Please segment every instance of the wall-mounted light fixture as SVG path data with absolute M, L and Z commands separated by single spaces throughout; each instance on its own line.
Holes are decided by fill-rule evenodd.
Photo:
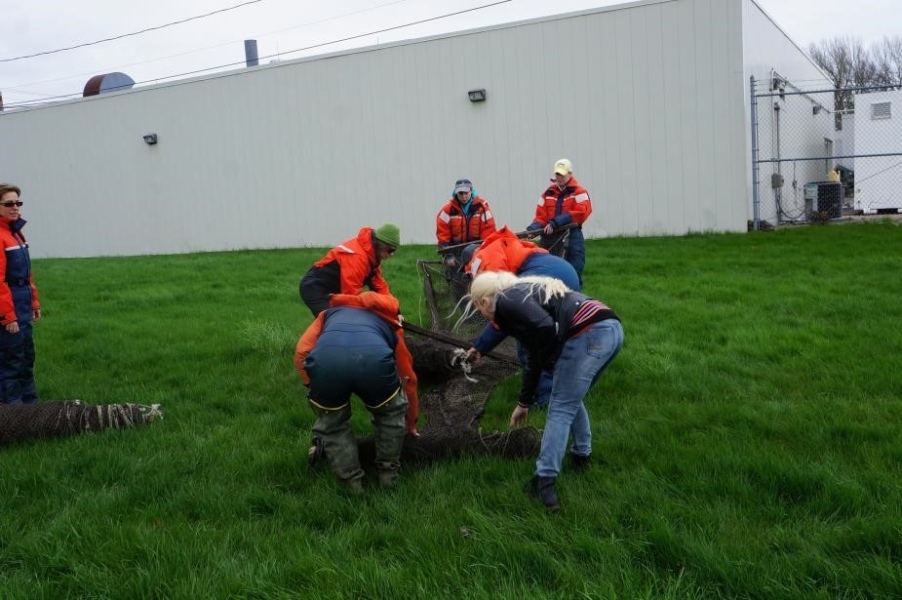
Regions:
M 150 145 L 154 145 L 158 143 L 158 137 L 156 133 L 151 133 L 143 135 L 143 140 L 146 144 Z
M 468 97 L 471 102 L 482 102 L 486 100 L 486 89 L 476 89 L 468 91 Z
M 772 81 L 772 89 L 777 91 L 781 100 L 785 98 L 785 91 L 787 84 L 787 80 L 782 78 L 778 75 L 775 75 Z

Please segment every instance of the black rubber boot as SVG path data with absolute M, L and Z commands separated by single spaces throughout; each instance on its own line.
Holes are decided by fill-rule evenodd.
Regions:
M 583 455 L 572 453 L 570 453 L 570 459 L 571 467 L 578 472 L 583 472 L 589 469 L 592 463 L 591 455 Z
M 351 479 L 343 480 L 345 487 L 346 492 L 351 495 L 360 495 L 364 493 L 363 481 L 363 477 L 356 477 Z
M 322 439 L 317 436 L 313 436 L 310 448 L 308 450 L 307 459 L 308 465 L 312 468 L 316 468 L 324 458 L 325 454 L 325 445 Z
M 526 488 L 530 498 L 540 501 L 546 508 L 550 512 L 557 511 L 560 507 L 555 487 L 556 477 L 541 477 L 535 474 L 527 483 Z
M 374 439 L 376 451 L 376 463 L 380 485 L 386 488 L 394 487 L 399 477 L 400 467 L 400 457 L 404 443 L 405 431 L 405 419 L 408 403 L 406 396 L 403 391 L 399 390 L 397 397 L 386 405 L 372 411 L 374 426 Z

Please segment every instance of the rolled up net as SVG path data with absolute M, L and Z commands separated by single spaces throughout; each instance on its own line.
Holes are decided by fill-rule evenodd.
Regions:
M 0 404 L 0 447 L 20 441 L 39 438 L 60 437 L 90 432 L 98 432 L 108 429 L 128 429 L 142 426 L 162 417 L 162 412 L 159 404 L 146 405 L 126 403 L 91 405 L 75 400 L 45 402 L 21 405 L 10 405 Z

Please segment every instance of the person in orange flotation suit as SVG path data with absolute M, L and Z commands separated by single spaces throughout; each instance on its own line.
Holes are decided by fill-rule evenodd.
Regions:
M 392 295 L 364 292 L 360 294 L 336 294 L 331 297 L 331 308 L 320 313 L 298 341 L 294 359 L 295 365 L 308 389 L 308 401 L 317 418 L 313 427 L 314 436 L 320 440 L 332 471 L 356 493 L 362 492 L 364 472 L 361 468 L 356 440 L 351 425 L 351 394 L 357 395 L 372 415 L 377 466 L 380 484 L 386 488 L 394 485 L 399 475 L 401 452 L 406 431 L 415 436 L 418 411 L 417 378 L 413 368 L 413 359 L 405 343 L 398 300 Z

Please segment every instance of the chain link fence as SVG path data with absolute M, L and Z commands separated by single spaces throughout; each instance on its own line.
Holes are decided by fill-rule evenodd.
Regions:
M 751 80 L 752 171 L 753 175 L 753 222 L 756 229 L 791 223 L 822 222 L 840 218 L 845 214 L 873 214 L 902 212 L 902 88 L 866 87 L 835 89 L 806 89 L 774 72 L 769 80 Z

